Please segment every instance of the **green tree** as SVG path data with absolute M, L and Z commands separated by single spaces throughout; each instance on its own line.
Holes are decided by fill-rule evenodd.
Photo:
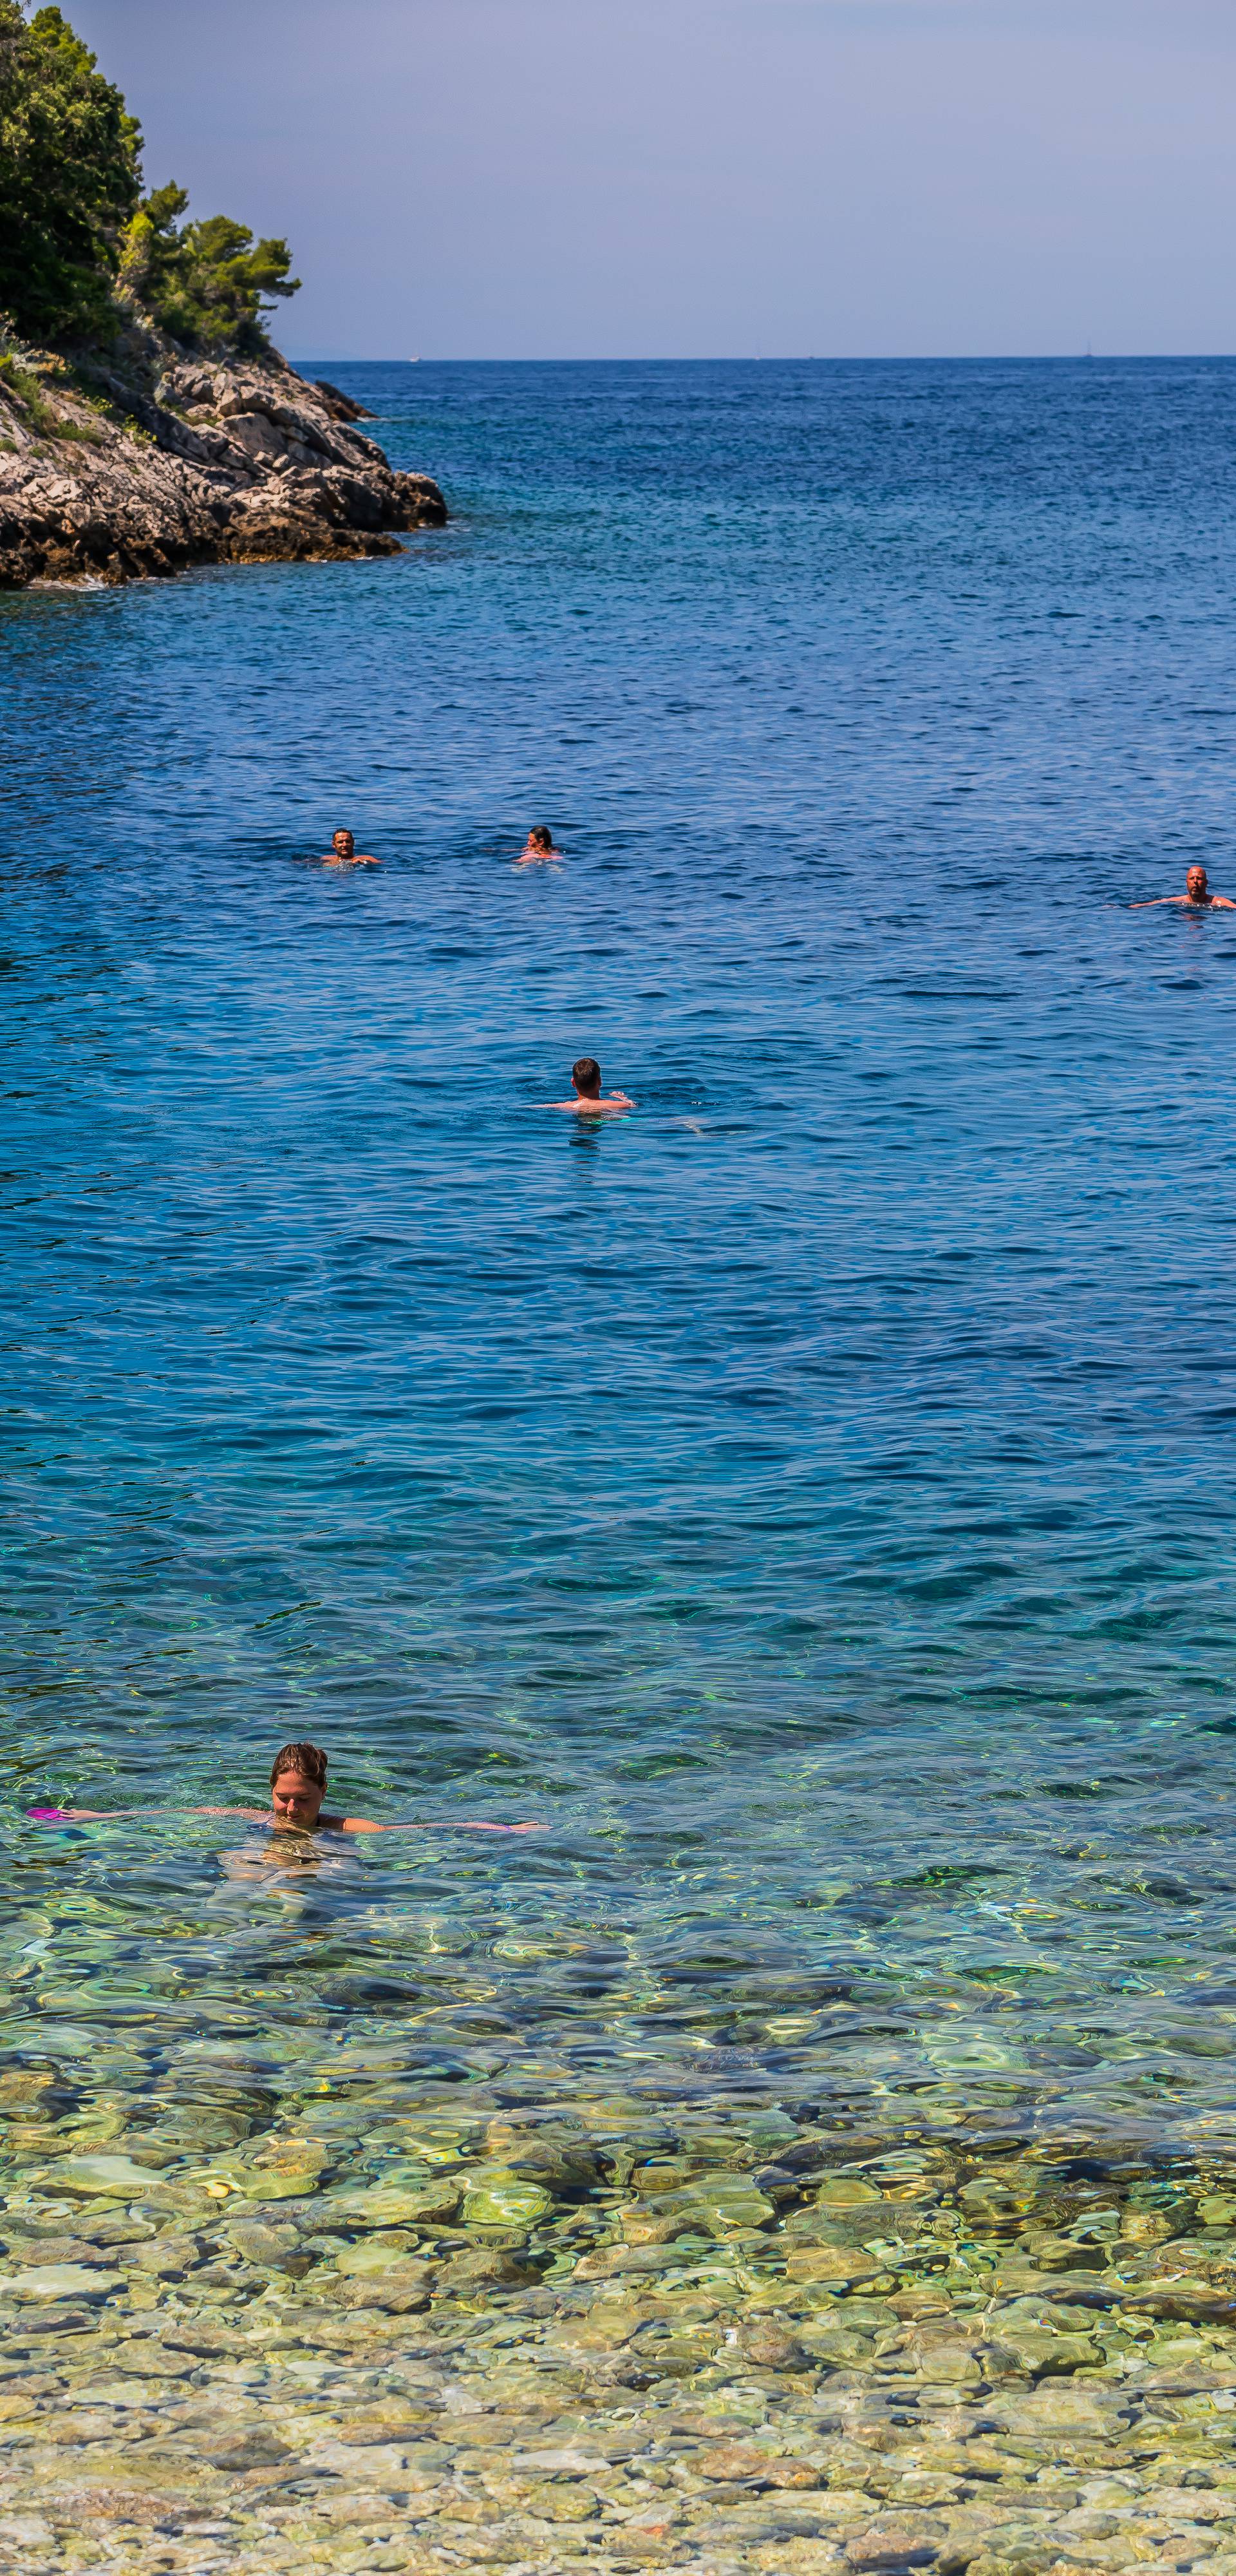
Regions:
M 40 7 L 28 25 L 18 0 L 0 0 L 0 306 L 26 338 L 83 340 L 107 333 L 113 320 L 112 291 L 119 267 L 122 237 L 139 201 L 141 134 L 119 91 L 96 70 L 96 58 L 77 37 L 58 6 Z
M 251 228 L 221 215 L 186 224 L 187 193 L 173 183 L 146 196 L 127 229 L 120 285 L 170 335 L 187 347 L 209 351 L 230 347 L 253 353 L 265 345 L 264 314 L 272 308 L 264 299 L 289 296 L 298 291 L 300 280 L 289 277 L 290 255 L 286 241 L 274 237 L 255 241 Z

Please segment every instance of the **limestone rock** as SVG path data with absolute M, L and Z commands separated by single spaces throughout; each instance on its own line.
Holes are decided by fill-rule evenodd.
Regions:
M 417 2238 L 405 2230 L 392 2230 L 366 2235 L 357 2243 L 340 2249 L 336 2256 L 336 2269 L 340 2276 L 361 2276 L 373 2272 L 385 2271 L 416 2249 Z
M 535 2180 L 501 2167 L 480 2167 L 469 2176 L 463 2215 L 465 2227 L 480 2230 L 525 2230 L 552 2213 L 552 2194 Z
M 66 2156 L 46 2179 L 58 2193 L 124 2199 L 140 2197 L 149 2192 L 154 2178 L 150 2171 L 138 2166 L 125 2156 Z
M 0 2279 L 0 2293 L 20 2300 L 37 2302 L 67 2298 L 101 2298 L 124 2286 L 123 2276 L 72 2263 L 56 2263 L 32 2266 Z
M 333 2299 L 342 2307 L 366 2307 L 381 2308 L 393 2313 L 409 2313 L 424 2309 L 429 2303 L 431 2275 L 426 2264 L 400 2259 L 378 2272 L 342 2278 L 332 2288 Z
M 284 2269 L 290 2261 L 296 2261 L 300 2244 L 299 2231 L 293 2226 L 243 2220 L 230 2226 L 229 2231 L 232 2243 L 247 2261 L 261 2267 Z
M 512 2251 L 499 2248 L 478 2248 L 457 2254 L 445 2265 L 440 2276 L 440 2286 L 449 2291 L 465 2292 L 487 2286 L 524 2285 L 533 2277 Z
M 219 364 L 188 359 L 159 333 L 134 327 L 113 361 L 78 365 L 37 352 L 0 380 L 0 588 L 20 588 L 36 580 L 121 582 L 132 577 L 169 574 L 195 563 L 343 559 L 400 552 L 397 533 L 445 523 L 447 512 L 439 487 L 427 476 L 396 471 L 354 424 L 365 413 L 336 389 L 302 379 L 277 353 Z
M 858 2250 L 850 2253 L 832 2246 L 809 2246 L 790 2253 L 786 2266 L 787 2278 L 793 2282 L 839 2284 L 877 2277 L 881 2271 L 880 2262 Z
M 451 2219 L 459 2206 L 463 2190 L 462 2181 L 446 2175 L 440 2180 L 421 2184 L 394 2179 L 365 2188 L 332 2193 L 323 2207 L 323 2219 L 336 2220 L 350 2231 L 389 2228 Z

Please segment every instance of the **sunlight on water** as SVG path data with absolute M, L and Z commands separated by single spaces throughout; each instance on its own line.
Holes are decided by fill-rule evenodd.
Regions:
M 1236 2380 L 1236 1969 L 1229 1253 L 1234 917 L 1128 911 L 1201 857 L 1226 891 L 1232 755 L 1229 365 L 349 370 L 395 458 L 439 475 L 456 515 L 393 563 L 210 572 L 169 586 L 0 600 L 13 717 L 4 968 L 7 1216 L 3 2165 L 0 2282 L 16 2411 L 0 2542 L 72 2566 L 76 2523 L 113 2517 L 122 2566 L 894 2566 L 872 2516 L 916 2514 L 920 2551 L 1025 2566 L 1070 2563 L 1066 2492 L 980 2532 L 942 2443 L 1080 2444 L 1119 2474 L 1137 2408 L 1170 2412 L 1170 2484 L 1215 2454 Z M 290 1735 L 330 1748 L 332 1801 L 405 1830 L 311 1851 L 194 1807 L 263 1802 L 271 1754 Z M 639 1106 L 598 1132 L 547 1109 L 585 1049 Z M 304 865 L 343 820 L 384 865 L 350 879 Z M 566 852 L 554 869 L 510 865 L 542 819 Z M 144 1811 L 92 1825 L 30 1819 L 70 1804 Z

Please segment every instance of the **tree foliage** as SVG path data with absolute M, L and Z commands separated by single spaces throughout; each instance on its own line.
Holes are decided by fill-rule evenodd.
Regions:
M 97 71 L 95 55 L 78 39 L 57 6 L 40 7 L 28 25 L 17 0 L 0 0 L 0 306 L 26 338 L 90 337 L 107 327 L 123 234 L 139 200 L 141 134 L 119 91 Z
M 119 91 L 108 82 L 57 6 L 40 7 L 28 21 L 23 0 L 0 0 L 0 311 L 26 340 L 78 343 L 112 338 L 120 321 L 117 294 L 191 349 L 257 351 L 265 344 L 264 317 L 274 299 L 297 292 L 286 241 L 255 238 L 250 228 L 223 215 L 187 222 L 188 195 L 173 183 L 141 197 L 141 134 Z
M 227 346 L 251 352 L 263 346 L 266 298 L 291 296 L 301 281 L 289 277 L 290 255 L 286 241 L 274 237 L 255 241 L 251 229 L 223 215 L 184 223 L 189 200 L 184 190 L 172 183 L 146 196 L 126 231 L 121 286 L 174 338 L 192 348 L 209 351 Z

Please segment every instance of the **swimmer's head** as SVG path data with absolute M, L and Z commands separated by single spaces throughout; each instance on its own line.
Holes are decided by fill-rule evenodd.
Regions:
M 582 1057 L 576 1061 L 572 1068 L 572 1081 L 577 1093 L 583 1098 L 599 1098 L 601 1089 L 601 1076 L 599 1064 L 592 1057 Z
M 271 1766 L 272 1807 L 275 1823 L 285 1827 L 309 1829 L 316 1824 L 325 1796 L 327 1772 L 327 1756 L 320 1748 L 308 1741 L 296 1741 L 283 1746 Z
M 528 846 L 548 855 L 553 851 L 552 835 L 548 827 L 537 826 L 530 829 L 528 839 Z
M 1189 899 L 1196 902 L 1205 901 L 1208 890 L 1208 881 L 1206 869 L 1199 864 L 1193 864 L 1187 871 L 1186 885 Z
M 349 829 L 335 830 L 332 836 L 332 847 L 339 858 L 351 858 L 355 846 L 354 835 Z

